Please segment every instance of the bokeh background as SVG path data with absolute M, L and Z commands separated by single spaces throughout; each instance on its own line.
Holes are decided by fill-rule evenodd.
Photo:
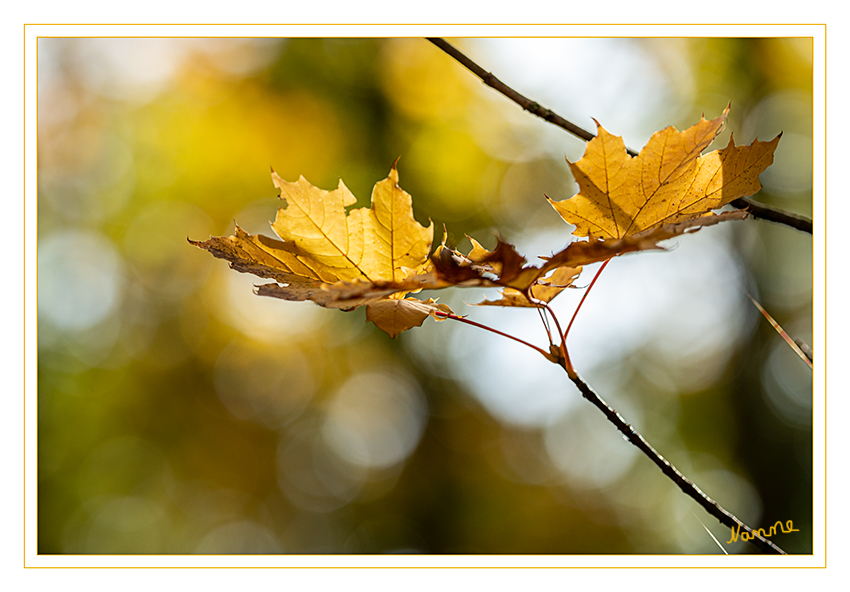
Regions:
M 249 232 L 269 234 L 278 201 L 268 170 L 331 190 L 341 177 L 363 204 L 398 156 L 401 185 L 413 195 L 416 219 L 446 226 L 452 243 L 465 250 L 467 234 L 492 248 L 497 232 L 532 260 L 565 247 L 572 232 L 544 200 L 570 198 L 577 190 L 564 159 L 580 159 L 585 143 L 513 106 L 424 39 L 136 39 L 42 38 L 39 43 L 38 249 L 38 552 L 44 553 L 721 553 L 705 526 L 724 544 L 730 533 L 685 496 L 588 404 L 559 369 L 525 347 L 467 325 L 430 320 L 393 340 L 366 321 L 362 310 L 346 313 L 254 296 L 251 286 L 264 280 L 241 274 L 185 241 L 232 233 L 235 221 Z M 796 338 L 812 342 L 812 237 L 768 222 L 750 220 L 716 226 L 673 242 L 671 252 L 624 256 L 607 266 L 569 336 L 570 354 L 579 372 L 661 452 L 721 505 L 755 528 L 791 519 L 799 532 L 775 537 L 789 552 L 812 552 L 812 375 L 745 297 L 748 290 Z M 723 147 L 731 130 L 740 144 L 784 134 L 758 200 L 804 215 L 812 214 L 812 45 L 810 39 L 516 39 L 453 39 L 461 49 L 514 88 L 590 130 L 595 118 L 638 150 L 652 133 L 670 124 L 682 129 L 733 104 L 727 129 L 714 147 Z M 457 312 L 543 345 L 546 335 L 534 311 L 467 307 L 489 293 L 479 289 L 436 294 Z M 562 322 L 570 317 L 584 290 L 568 290 L 554 302 Z M 723 546 L 732 554 L 757 551 L 741 542 Z M 577 283 L 586 287 L 597 268 L 591 266 Z

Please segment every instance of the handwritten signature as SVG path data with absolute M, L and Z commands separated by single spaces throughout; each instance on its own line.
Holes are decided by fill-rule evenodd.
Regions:
M 773 536 L 777 533 L 777 525 L 783 534 L 785 534 L 792 532 L 799 532 L 799 529 L 794 529 L 792 520 L 787 520 L 784 526 L 781 521 L 777 521 L 766 533 L 764 529 L 760 528 L 753 532 L 741 531 L 741 525 L 738 523 L 737 528 L 731 528 L 731 539 L 727 543 L 736 542 L 740 536 L 742 541 L 749 541 L 755 538 L 757 534 L 765 538 Z

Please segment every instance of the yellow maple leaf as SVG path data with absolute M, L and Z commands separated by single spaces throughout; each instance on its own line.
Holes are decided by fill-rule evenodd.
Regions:
M 735 146 L 733 137 L 726 148 L 700 155 L 722 129 L 729 111 L 728 106 L 721 116 L 709 121 L 704 118 L 695 125 L 681 132 L 671 126 L 654 134 L 637 157 L 630 157 L 621 137 L 610 134 L 597 121 L 598 135 L 588 143 L 584 156 L 575 163 L 568 163 L 581 191 L 576 196 L 559 202 L 549 201 L 565 221 L 576 226 L 575 235 L 603 239 L 619 239 L 641 233 L 664 225 L 702 217 L 740 197 L 751 195 L 762 189 L 757 177 L 773 162 L 773 155 L 781 135 L 769 142 L 754 141 L 750 146 Z
M 398 185 L 398 172 L 394 164 L 387 178 L 374 185 L 371 207 L 347 209 L 357 201 L 341 180 L 336 190 L 326 191 L 313 186 L 302 177 L 294 183 L 286 182 L 272 171 L 272 178 L 284 203 L 271 226 L 281 240 L 247 233 L 237 225 L 233 236 L 189 242 L 229 262 L 233 269 L 276 281 L 256 287 L 256 294 L 293 301 L 311 301 L 321 306 L 347 310 L 366 305 L 367 318 L 393 337 L 405 330 L 420 325 L 428 315 L 440 321 L 453 312 L 445 305 L 406 296 L 412 292 L 456 286 L 502 287 L 500 300 L 482 302 L 500 306 L 535 307 L 549 302 L 574 281 L 583 266 L 629 252 L 658 248 L 658 242 L 701 226 L 744 213 L 730 213 L 661 227 L 650 232 L 608 241 L 599 240 L 575 242 L 536 265 L 529 265 L 511 244 L 501 241 L 492 253 L 472 239 L 473 248 L 467 256 L 445 247 L 445 240 L 429 258 L 433 234 L 433 223 L 426 228 L 414 220 L 411 196 Z
M 293 243 L 301 252 L 309 253 L 308 265 L 315 273 L 327 281 L 363 279 L 374 282 L 398 282 L 410 276 L 425 271 L 433 238 L 433 223 L 426 229 L 413 218 L 412 197 L 398 186 L 398 173 L 394 164 L 387 179 L 377 183 L 373 190 L 371 207 L 354 209 L 347 213 L 345 208 L 356 203 L 356 199 L 340 179 L 338 189 L 329 192 L 314 187 L 302 177 L 294 183 L 286 182 L 273 172 L 272 179 L 287 207 L 279 209 L 272 228 L 283 241 Z
M 231 263 L 231 268 L 277 281 L 257 287 L 257 294 L 295 301 L 309 300 L 324 307 L 344 309 L 367 306 L 367 319 L 394 337 L 406 329 L 420 325 L 428 315 L 442 319 L 437 313 L 451 314 L 449 307 L 431 300 L 421 301 L 404 295 L 425 288 L 446 287 L 433 275 L 429 254 L 433 237 L 433 222 L 427 229 L 414 220 L 411 196 L 398 186 L 398 173 L 394 164 L 387 178 L 373 188 L 371 208 L 346 209 L 357 201 L 341 180 L 336 190 L 326 191 L 313 186 L 302 177 L 294 183 L 286 182 L 272 171 L 272 179 L 284 203 L 271 226 L 281 240 L 249 234 L 237 226 L 234 235 L 189 242 Z

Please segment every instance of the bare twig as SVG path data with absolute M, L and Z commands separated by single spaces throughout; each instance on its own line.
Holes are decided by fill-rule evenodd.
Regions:
M 784 554 L 782 550 L 768 539 L 744 524 L 736 517 L 727 511 L 705 494 L 662 456 L 614 409 L 609 405 L 582 380 L 569 362 L 569 357 L 565 355 L 565 359 L 560 362 L 570 378 L 586 399 L 603 412 L 606 416 L 626 437 L 634 445 L 653 461 L 683 492 L 696 501 L 723 524 L 734 529 L 744 530 L 752 536 L 751 541 L 765 551 Z M 600 267 L 584 295 L 585 298 L 610 259 Z M 583 298 L 573 316 L 563 337 L 564 342 L 584 300 Z
M 725 555 L 730 555 L 713 534 L 697 516 L 691 511 L 692 514 L 695 518 L 701 525 L 715 543 L 721 550 Z
M 684 493 L 696 501 L 710 514 L 719 520 L 725 526 L 747 532 L 749 540 L 765 552 L 781 554 L 786 554 L 781 548 L 757 531 L 752 529 L 722 507 L 702 491 L 659 453 L 614 409 L 610 406 L 597 394 L 573 371 L 567 371 L 570 378 L 579 389 L 583 396 L 601 411 L 610 422 L 614 424 L 623 435 L 657 465 L 665 475 L 669 477 Z
M 565 342 L 562 341 L 560 349 L 549 353 L 534 345 L 511 335 L 463 317 L 436 310 L 436 315 L 483 329 L 518 342 L 540 353 L 550 361 L 561 366 L 586 399 L 603 412 L 608 419 L 612 423 L 625 435 L 628 440 L 639 449 L 651 460 L 687 495 L 696 501 L 723 524 L 738 531 L 745 531 L 748 535 L 748 539 L 764 551 L 773 553 L 786 554 L 783 550 L 757 531 L 752 529 L 722 507 L 704 493 L 650 445 L 636 429 L 632 426 L 614 409 L 609 405 L 580 378 L 571 365 L 566 354 Z M 551 311 L 557 325 L 557 319 Z
M 731 206 L 745 211 L 754 217 L 782 224 L 800 230 L 809 234 L 813 234 L 813 221 L 805 217 L 780 210 L 755 201 L 750 198 L 739 198 L 731 202 Z
M 748 293 L 745 293 L 754 305 L 792 349 L 812 370 L 813 362 L 811 349 L 806 346 L 807 352 L 801 348 L 797 341 L 793 340 L 766 310 Z
M 813 362 L 813 353 L 811 347 L 802 340 L 800 339 L 795 339 L 795 342 L 802 352 L 808 358 L 809 362 Z
M 486 84 L 516 103 L 525 110 L 547 121 L 564 129 L 574 135 L 586 141 L 593 139 L 595 135 L 524 96 L 502 82 L 493 74 L 484 70 L 480 66 L 442 38 L 426 38 L 471 71 Z
M 567 131 L 577 137 L 586 141 L 592 140 L 596 135 L 567 120 L 551 110 L 526 97 L 504 83 L 491 73 L 487 71 L 442 38 L 426 38 L 472 72 L 486 84 L 517 104 L 525 110 Z M 782 224 L 812 234 L 812 221 L 805 217 L 783 211 L 752 200 L 748 198 L 739 198 L 730 203 L 735 207 L 744 210 L 754 217 Z M 638 152 L 628 147 L 627 152 L 632 156 L 637 156 Z

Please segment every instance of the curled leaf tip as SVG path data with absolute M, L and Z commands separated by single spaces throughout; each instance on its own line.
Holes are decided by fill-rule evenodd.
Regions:
M 398 157 L 394 162 L 388 175 L 388 178 L 393 184 L 396 188 L 399 188 L 398 184 L 399 182 L 399 176 L 398 171 L 396 165 L 398 161 Z

